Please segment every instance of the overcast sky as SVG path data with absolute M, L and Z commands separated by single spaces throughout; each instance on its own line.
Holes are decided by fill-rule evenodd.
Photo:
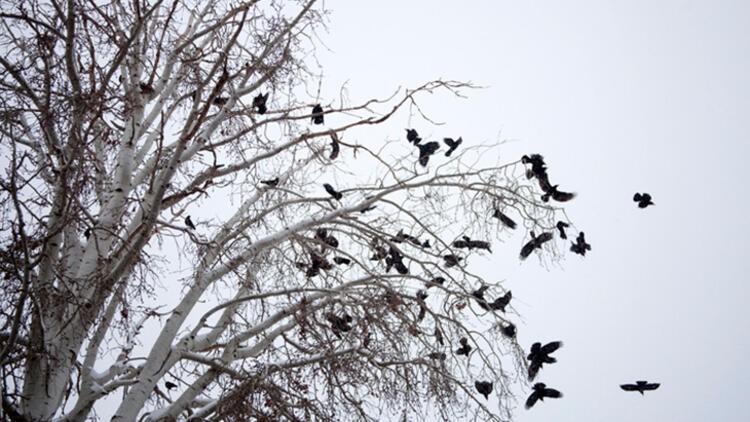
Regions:
M 535 341 L 564 340 L 557 364 L 543 368 L 538 379 L 564 392 L 564 399 L 544 401 L 528 412 L 521 407 L 528 390 L 519 392 L 517 421 L 648 420 L 701 421 L 745 421 L 750 408 L 750 363 L 750 332 L 747 241 L 749 232 L 746 178 L 743 168 L 749 152 L 750 106 L 750 2 L 714 1 L 408 1 L 382 0 L 377 2 L 326 0 L 332 12 L 328 33 L 320 36 L 330 50 L 318 52 L 324 75 L 322 100 L 332 101 L 345 81 L 352 101 L 387 95 L 397 86 L 413 87 L 434 78 L 468 80 L 488 88 L 469 92 L 466 100 L 443 96 L 422 99 L 429 114 L 446 125 L 425 129 L 435 137 L 462 135 L 467 144 L 508 140 L 497 152 L 512 162 L 525 153 L 544 154 L 551 179 L 579 195 L 568 207 L 568 215 L 594 247 L 585 259 L 567 252 L 564 261 L 543 266 L 535 256 L 522 263 L 516 258 L 524 237 L 520 232 L 494 247 L 492 257 L 473 259 L 474 269 L 512 289 L 519 318 L 519 340 L 526 348 Z M 372 142 L 402 137 L 404 127 L 428 125 L 405 113 L 374 135 Z M 645 396 L 621 391 L 617 385 L 640 379 L 662 382 L 661 389 Z M 631 199 L 637 190 L 651 193 L 657 206 L 642 210 Z

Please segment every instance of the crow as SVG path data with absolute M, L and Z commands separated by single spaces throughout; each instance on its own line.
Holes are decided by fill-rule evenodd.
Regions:
M 390 246 L 389 251 L 390 262 L 394 267 L 398 273 L 404 275 L 409 273 L 408 269 L 403 262 L 403 255 L 396 249 Z M 387 263 L 388 265 L 388 258 Z
M 459 262 L 463 260 L 463 258 L 459 257 L 454 254 L 448 254 L 443 256 L 443 258 L 445 262 L 445 267 L 448 268 L 456 266 Z
M 496 298 L 493 302 L 489 303 L 489 307 L 493 310 L 500 310 L 505 313 L 505 308 L 509 303 L 512 298 L 512 292 L 509 290 L 506 294 L 500 297 Z
M 516 336 L 516 328 L 514 324 L 510 323 L 509 322 L 507 326 L 502 326 L 501 329 L 502 332 L 506 337 L 513 338 Z
M 484 381 L 475 381 L 475 387 L 477 391 L 485 397 L 485 399 L 488 399 L 489 394 L 492 392 L 493 388 L 493 384 L 492 382 Z
M 461 345 L 461 347 L 454 352 L 458 355 L 465 355 L 468 357 L 469 354 L 472 349 L 472 346 L 468 344 L 468 340 L 464 337 L 463 337 L 458 341 Z
M 574 193 L 564 192 L 557 189 L 559 185 L 555 185 L 544 189 L 546 193 L 540 198 L 545 202 L 548 202 L 550 197 L 556 201 L 561 202 L 565 202 L 570 200 L 574 198 L 576 194 Z
M 532 230 L 531 233 L 531 240 L 524 245 L 520 253 L 520 257 L 522 260 L 526 258 L 537 248 L 541 248 L 544 243 L 554 238 L 551 232 L 545 232 L 541 233 L 537 238 Z
M 313 123 L 314 124 L 319 125 L 324 123 L 324 115 L 322 106 L 319 104 L 317 104 L 313 106 L 311 119 Z
M 414 144 L 414 145 L 418 145 L 421 140 L 418 135 L 417 131 L 414 129 L 406 129 L 407 135 L 407 141 Z
M 462 240 L 458 240 L 453 242 L 453 246 L 460 249 L 465 248 L 471 250 L 475 248 L 488 250 L 490 253 L 491 251 L 489 242 L 483 241 L 472 240 L 467 236 L 462 236 Z
M 228 97 L 224 97 L 218 96 L 213 99 L 213 104 L 218 106 L 222 106 L 226 104 L 228 102 L 229 98 Z
M 556 358 L 549 356 L 564 344 L 560 341 L 554 341 L 542 346 L 540 342 L 537 342 L 532 345 L 530 352 L 527 358 L 530 362 L 528 372 L 529 380 L 533 380 L 544 363 L 556 363 Z
M 496 208 L 495 207 L 492 217 L 499 219 L 505 226 L 510 228 L 511 229 L 515 229 L 517 225 L 515 222 Z
M 374 245 L 373 247 L 374 253 L 370 260 L 375 261 L 379 261 L 385 259 L 388 255 L 388 251 L 382 246 Z
M 338 265 L 343 265 L 341 264 L 349 265 L 351 264 L 351 260 L 347 258 L 338 256 L 335 256 L 333 259 L 334 263 L 335 263 Z
M 375 205 L 371 205 L 373 206 L 366 207 L 359 210 L 359 212 L 363 214 L 372 210 L 376 208 L 377 206 Z
M 177 385 L 169 381 L 166 381 L 165 384 L 165 388 L 166 386 L 167 390 L 171 390 L 177 387 Z
M 526 409 L 530 409 L 538 400 L 543 401 L 544 397 L 555 398 L 559 398 L 563 396 L 561 392 L 557 390 L 551 388 L 547 388 L 545 383 L 536 383 L 533 387 L 533 391 L 526 401 L 525 405 Z
M 439 148 L 439 144 L 434 141 L 423 144 L 416 144 L 419 149 L 419 164 L 425 168 L 429 160 L 429 157 L 435 153 Z
M 404 233 L 403 229 L 400 229 L 396 236 L 391 238 L 390 241 L 397 243 L 401 243 L 404 241 L 408 241 L 416 246 L 422 246 L 422 244 L 417 237 L 411 235 L 407 233 Z
M 196 228 L 192 221 L 190 216 L 187 216 L 185 219 L 185 224 L 189 229 L 193 230 L 197 229 Z
M 591 245 L 587 243 L 586 244 L 584 232 L 580 232 L 576 239 L 576 243 L 572 243 L 570 250 L 577 254 L 585 256 L 587 250 L 591 250 Z
M 90 228 L 86 228 L 85 232 L 84 230 L 84 235 L 87 240 L 89 239 L 91 234 L 91 230 Z
M 446 157 L 448 157 L 457 149 L 459 145 L 463 142 L 461 137 L 454 141 L 452 138 L 444 138 L 444 142 L 449 148 L 449 149 L 445 154 Z
M 533 154 L 530 156 L 524 155 L 521 159 L 522 163 L 527 164 L 531 164 L 532 168 L 527 172 L 527 178 L 537 177 L 541 181 L 542 179 L 546 181 L 547 177 L 546 169 L 546 165 L 542 156 L 538 154 Z
M 567 239 L 567 234 L 566 236 L 565 228 L 569 227 L 568 223 L 562 221 L 558 221 L 556 225 L 557 229 L 559 230 L 560 236 L 563 239 Z
M 485 285 L 483 286 L 482 286 L 478 289 L 472 292 L 472 296 L 476 299 L 480 307 L 485 310 L 489 310 L 489 306 L 485 299 L 484 298 L 484 292 L 490 287 Z
M 420 309 L 417 321 L 420 321 L 424 319 L 427 310 L 425 302 L 424 302 L 428 295 L 425 290 L 421 290 L 417 292 L 416 296 Z
M 429 240 L 430 239 L 426 239 L 426 240 L 422 242 L 421 247 L 426 248 L 431 248 L 431 246 Z
M 441 277 L 435 277 L 430 281 L 426 283 L 426 288 L 429 288 L 435 285 L 442 285 L 446 282 L 445 278 Z
M 435 352 L 427 354 L 427 357 L 434 360 L 439 360 L 441 361 L 446 359 L 446 354 L 442 352 Z
M 330 184 L 326 183 L 323 186 L 327 193 L 337 200 L 341 200 L 343 195 L 339 192 L 334 189 Z
M 338 157 L 340 149 L 339 144 L 338 136 L 335 132 L 331 132 L 330 136 L 331 140 L 331 146 L 332 150 L 329 156 L 329 159 L 332 160 L 336 159 Z
M 339 332 L 346 332 L 351 331 L 352 328 L 350 324 L 354 319 L 348 314 L 344 312 L 343 317 L 338 316 L 332 313 L 328 313 L 325 318 L 331 323 L 331 327 L 333 332 L 338 335 Z
M 655 205 L 652 201 L 651 195 L 647 193 L 636 193 L 633 198 L 634 202 L 638 202 L 638 207 L 641 208 L 645 208 L 649 206 L 650 205 Z
M 266 104 L 269 94 L 260 94 L 253 98 L 252 107 L 256 109 L 257 113 L 262 115 L 267 112 L 267 108 Z
M 277 186 L 279 182 L 279 178 L 277 177 L 272 179 L 266 180 L 261 180 L 260 183 L 273 187 Z
M 434 331 L 434 335 L 438 344 L 442 346 L 444 343 L 443 339 L 443 335 L 441 331 L 436 327 Z
M 155 90 L 152 85 L 149 84 L 144 82 L 140 82 L 139 85 L 140 91 L 144 94 L 149 95 L 154 94 Z
M 648 391 L 655 390 L 660 386 L 660 383 L 649 383 L 646 381 L 636 381 L 636 384 L 623 384 L 619 386 L 625 391 L 638 391 L 642 395 L 644 395 L 644 391 Z

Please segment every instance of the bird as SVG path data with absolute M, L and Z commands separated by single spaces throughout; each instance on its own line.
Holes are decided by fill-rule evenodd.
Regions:
M 533 391 L 528 398 L 525 404 L 526 409 L 533 407 L 537 400 L 542 401 L 545 397 L 554 398 L 559 398 L 563 396 L 561 392 L 555 389 L 545 387 L 547 385 L 543 383 L 536 383 L 533 387 Z
M 414 144 L 414 145 L 418 145 L 421 140 L 418 135 L 417 131 L 414 129 L 406 129 L 407 135 L 407 141 Z
M 446 359 L 446 354 L 442 352 L 432 352 L 427 355 L 428 358 L 435 360 L 441 360 L 441 361 Z
M 332 160 L 336 159 L 338 157 L 340 149 L 339 144 L 338 136 L 335 132 L 331 132 L 330 136 L 331 140 L 331 146 L 332 150 L 329 156 L 329 159 Z
M 213 99 L 213 104 L 218 106 L 222 106 L 226 104 L 228 102 L 229 98 L 228 97 L 224 97 L 218 96 Z
M 638 391 L 642 395 L 644 395 L 644 391 L 648 391 L 655 390 L 660 386 L 660 383 L 650 383 L 646 381 L 636 381 L 636 384 L 623 384 L 619 386 L 625 391 Z
M 544 243 L 554 238 L 551 232 L 545 232 L 541 233 L 537 238 L 532 230 L 531 233 L 531 238 L 522 248 L 520 253 L 520 257 L 522 260 L 526 258 L 537 248 L 541 248 Z
M 177 385 L 169 381 L 166 381 L 165 384 L 165 388 L 166 386 L 167 390 L 171 390 L 177 387 Z
M 84 232 L 84 236 L 87 240 L 89 239 L 91 234 L 91 230 L 90 228 L 86 228 Z
M 313 123 L 314 124 L 319 125 L 324 123 L 324 114 L 322 106 L 319 104 L 317 104 L 313 106 L 311 119 Z
M 185 219 L 185 224 L 189 229 L 193 230 L 197 229 L 196 228 L 192 221 L 190 216 L 187 216 Z
M 506 294 L 497 298 L 493 302 L 489 303 L 490 309 L 495 310 L 500 310 L 505 313 L 505 308 L 509 303 L 512 298 L 512 292 L 509 290 Z
M 490 287 L 486 285 L 483 285 L 478 289 L 472 292 L 472 296 L 476 299 L 479 305 L 482 309 L 489 310 L 489 306 L 484 298 L 484 292 Z
M 352 328 L 350 324 L 354 319 L 348 314 L 344 312 L 343 317 L 338 316 L 332 313 L 328 313 L 325 318 L 331 323 L 331 327 L 333 332 L 338 335 L 339 332 L 346 332 L 351 331 Z
M 458 147 L 463 141 L 461 137 L 454 141 L 452 138 L 444 138 L 443 140 L 445 144 L 449 147 L 449 149 L 445 154 L 446 157 L 449 157 Z
M 423 144 L 416 144 L 419 149 L 419 161 L 418 159 L 419 164 L 425 168 L 429 160 L 429 157 L 435 153 L 439 148 L 439 143 L 434 141 Z
M 550 197 L 556 201 L 561 202 L 565 202 L 571 200 L 577 195 L 574 193 L 564 192 L 557 189 L 559 185 L 555 185 L 545 189 L 545 193 L 541 198 L 544 202 L 548 202 Z
M 511 338 L 515 338 L 516 334 L 516 327 L 513 323 L 508 323 L 508 325 L 502 326 L 501 325 L 501 330 L 503 334 L 507 337 Z
M 273 187 L 277 186 L 279 182 L 279 178 L 278 177 L 274 177 L 276 178 L 265 180 L 261 180 L 260 183 Z
M 378 207 L 375 205 L 371 205 L 373 206 L 365 207 L 359 210 L 359 212 L 363 214 L 372 210 Z
M 549 356 L 564 344 L 560 341 L 555 341 L 545 344 L 543 347 L 540 342 L 537 342 L 532 345 L 530 352 L 527 358 L 530 362 L 528 372 L 529 380 L 533 380 L 541 367 L 542 367 L 544 363 L 556 363 L 556 358 Z
M 566 236 L 565 228 L 569 227 L 568 223 L 562 221 L 558 221 L 556 225 L 557 229 L 559 230 L 560 236 L 563 239 L 567 239 L 567 234 Z
M 462 236 L 462 240 L 458 240 L 453 242 L 453 246 L 460 249 L 465 248 L 471 250 L 475 248 L 480 249 L 484 249 L 491 252 L 490 246 L 489 242 L 484 241 L 472 240 L 467 236 Z
M 268 97 L 268 93 L 264 94 L 260 94 L 253 98 L 252 108 L 255 108 L 258 113 L 262 115 L 267 112 L 267 108 L 266 104 Z
M 443 256 L 443 258 L 445 261 L 445 267 L 449 268 L 458 265 L 459 262 L 463 260 L 463 258 L 459 257 L 454 254 L 448 254 Z
M 511 229 L 515 229 L 517 225 L 513 220 L 496 208 L 495 207 L 492 217 L 499 219 L 505 226 Z
M 390 262 L 397 271 L 398 273 L 404 275 L 409 273 L 408 269 L 403 262 L 403 256 L 398 250 L 390 246 L 389 253 Z M 388 257 L 386 261 L 388 265 Z M 387 268 L 386 272 L 389 270 Z
M 493 383 L 488 381 L 475 381 L 475 387 L 477 391 L 485 397 L 485 399 L 488 399 L 489 394 L 492 392 L 493 388 Z
M 337 200 L 341 200 L 343 195 L 339 192 L 334 189 L 330 184 L 326 183 L 323 186 L 327 193 Z
M 334 248 L 338 248 L 339 243 L 337 239 L 333 235 L 329 235 L 326 229 L 322 228 L 318 228 L 316 231 L 315 239 L 322 242 L 327 245 Z
M 591 245 L 587 243 L 586 244 L 584 232 L 580 232 L 576 239 L 576 243 L 572 243 L 570 250 L 579 255 L 585 256 L 587 250 L 591 250 Z
M 425 283 L 427 288 L 433 287 L 435 285 L 442 285 L 446 282 L 445 278 L 441 277 L 436 277 L 431 280 Z
M 458 355 L 465 355 L 468 357 L 469 354 L 472 349 L 472 346 L 468 344 L 468 340 L 464 337 L 463 337 L 458 341 L 461 345 L 461 347 L 454 352 Z
M 650 194 L 646 193 L 640 194 L 642 193 L 636 193 L 633 198 L 634 202 L 638 202 L 638 207 L 641 208 L 645 208 L 649 206 L 650 205 L 656 205 L 652 202 L 652 198 Z
M 335 263 L 338 265 L 343 265 L 341 264 L 349 265 L 351 264 L 351 260 L 347 258 L 338 256 L 335 256 L 333 259 L 334 263 Z

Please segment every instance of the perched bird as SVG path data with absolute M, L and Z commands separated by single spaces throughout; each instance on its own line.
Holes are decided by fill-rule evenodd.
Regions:
M 421 140 L 418 135 L 417 131 L 414 129 L 406 129 L 407 135 L 407 141 L 414 144 L 414 145 L 418 145 Z
M 565 239 L 567 239 L 567 234 L 566 236 L 565 228 L 569 227 L 568 223 L 562 221 L 558 221 L 556 225 L 557 229 L 558 229 L 560 234 L 560 238 Z
M 454 352 L 458 355 L 465 355 L 468 357 L 469 354 L 472 349 L 472 346 L 468 344 L 468 340 L 464 337 L 463 337 L 458 341 L 461 345 L 461 347 Z
M 190 216 L 187 216 L 184 221 L 186 226 L 190 229 L 193 230 L 197 229 L 196 228 L 192 221 Z
M 565 202 L 570 200 L 575 197 L 575 193 L 564 192 L 557 189 L 559 185 L 555 185 L 545 189 L 545 193 L 541 198 L 544 202 L 548 202 L 550 197 L 556 201 L 561 202 Z
M 429 157 L 435 153 L 439 148 L 439 144 L 434 141 L 423 144 L 416 144 L 419 149 L 419 164 L 425 168 L 429 160 Z
M 390 258 L 390 262 L 397 271 L 398 273 L 404 275 L 409 273 L 408 269 L 403 262 L 403 256 L 398 250 L 393 247 L 389 247 L 389 256 L 386 261 L 388 265 L 388 258 Z M 386 272 L 389 270 L 387 268 Z
M 660 383 L 649 383 L 646 381 L 636 381 L 636 384 L 624 384 L 620 385 L 621 389 L 628 391 L 638 391 L 642 396 L 644 393 L 644 391 L 648 391 L 655 390 L 660 386 Z
M 541 233 L 537 238 L 532 230 L 531 233 L 531 240 L 524 245 L 520 253 L 520 257 L 522 260 L 526 258 L 537 248 L 541 248 L 544 243 L 554 238 L 551 232 L 545 232 Z
M 506 307 L 509 303 L 512 298 L 512 292 L 509 290 L 506 294 L 500 297 L 496 298 L 493 302 L 489 303 L 490 309 L 495 310 L 500 310 L 504 313 Z
M 177 387 L 177 385 L 169 381 L 166 381 L 165 384 L 165 388 L 166 386 L 167 390 L 171 390 Z
M 503 334 L 507 337 L 511 338 L 515 338 L 516 334 L 516 328 L 514 324 L 510 323 L 508 323 L 508 325 L 500 327 Z
M 228 102 L 229 98 L 228 97 L 224 97 L 218 96 L 213 99 L 213 104 L 218 106 L 222 106 L 226 104 Z
M 91 230 L 90 228 L 86 228 L 86 230 L 84 232 L 84 236 L 87 240 L 89 239 L 91 234 Z
M 489 242 L 484 241 L 472 240 L 467 236 L 462 236 L 462 240 L 458 240 L 453 242 L 453 246 L 460 249 L 465 248 L 471 250 L 475 248 L 480 249 L 484 249 L 491 252 L 490 246 Z
M 443 256 L 443 258 L 445 262 L 445 267 L 449 268 L 458 265 L 461 260 L 462 262 L 463 258 L 459 257 L 454 254 L 448 254 Z
M 348 314 L 344 312 L 343 317 L 338 316 L 332 313 L 328 313 L 325 318 L 331 323 L 331 327 L 333 332 L 338 335 L 339 332 L 346 332 L 351 331 L 352 328 L 350 324 L 353 322 L 353 318 Z
M 463 142 L 461 137 L 454 141 L 452 138 L 444 138 L 444 142 L 449 148 L 447 152 L 445 154 L 446 157 L 448 157 L 457 149 L 459 145 Z
M 479 305 L 482 309 L 489 310 L 489 306 L 485 299 L 484 298 L 484 292 L 490 287 L 486 285 L 483 285 L 478 289 L 472 292 L 472 296 L 476 299 Z
M 650 205 L 655 205 L 652 201 L 651 195 L 647 193 L 636 193 L 633 198 L 634 202 L 638 202 L 638 207 L 641 208 L 645 208 L 649 206 Z
M 431 280 L 432 281 L 426 282 L 426 288 L 429 288 L 434 286 L 435 285 L 442 285 L 446 282 L 445 278 L 441 277 L 436 277 Z
M 388 255 L 388 251 L 382 246 L 377 245 L 373 245 L 373 249 L 374 253 L 370 260 L 375 261 L 379 261 L 385 259 Z
M 330 136 L 331 140 L 331 146 L 332 150 L 329 156 L 329 159 L 332 160 L 336 159 L 338 157 L 340 149 L 338 136 L 335 132 L 331 132 Z
M 262 115 L 267 112 L 267 108 L 266 104 L 268 97 L 268 93 L 264 94 L 260 94 L 254 97 L 252 104 L 252 108 L 256 109 L 257 113 Z
M 442 352 L 432 352 L 427 355 L 428 358 L 435 360 L 439 360 L 441 361 L 446 359 L 446 354 Z
M 591 250 L 591 245 L 587 243 L 586 244 L 584 232 L 580 232 L 576 239 L 576 243 L 572 243 L 570 250 L 579 255 L 585 256 L 587 250 Z
M 425 290 L 422 290 L 418 291 L 416 296 L 420 309 L 417 319 L 417 321 L 419 321 L 423 320 L 426 314 L 427 308 L 425 302 L 424 302 L 428 295 Z
M 371 205 L 373 206 L 366 207 L 359 210 L 359 212 L 363 214 L 372 210 L 376 208 L 377 206 L 375 205 Z
M 337 239 L 333 235 L 329 235 L 326 229 L 322 228 L 318 228 L 316 231 L 315 239 L 329 246 L 334 248 L 338 248 L 339 243 Z
M 324 114 L 322 106 L 319 104 L 317 104 L 313 106 L 311 119 L 313 123 L 314 124 L 319 125 L 324 123 Z
M 326 183 L 323 186 L 327 193 L 337 200 L 341 200 L 343 195 L 339 192 L 334 189 L 330 184 Z
M 475 381 L 475 387 L 477 391 L 485 397 L 485 399 L 488 399 L 489 394 L 492 392 L 493 388 L 493 384 L 492 382 L 484 381 Z
M 533 387 L 533 391 L 526 401 L 525 406 L 527 410 L 533 407 L 537 400 L 542 401 L 545 397 L 554 398 L 559 398 L 563 396 L 561 392 L 555 389 L 545 387 L 547 385 L 543 383 L 536 383 Z
M 261 180 L 260 183 L 273 187 L 277 186 L 279 182 L 279 178 L 278 177 L 274 177 L 276 178 L 265 180 Z
M 333 259 L 334 263 L 335 263 L 338 265 L 343 265 L 341 264 L 349 265 L 351 264 L 351 260 L 347 258 L 338 256 L 335 256 Z
M 540 342 L 537 342 L 532 345 L 530 352 L 527 358 L 530 362 L 528 372 L 529 380 L 533 380 L 545 362 L 549 364 L 557 362 L 556 358 L 549 356 L 564 344 L 560 341 L 554 341 L 542 346 Z
M 515 222 L 496 208 L 495 207 L 492 217 L 499 219 L 505 226 L 511 229 L 515 229 L 517 225 Z

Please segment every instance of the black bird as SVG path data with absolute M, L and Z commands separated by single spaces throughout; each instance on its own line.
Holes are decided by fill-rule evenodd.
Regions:
M 313 106 L 311 119 L 313 123 L 314 124 L 319 125 L 324 123 L 324 115 L 322 106 L 319 104 L 315 104 L 317 105 Z
M 389 253 L 390 262 L 394 267 L 398 273 L 404 275 L 409 273 L 408 269 L 403 262 L 403 255 L 396 249 L 390 246 Z M 388 265 L 388 258 L 385 259 Z
M 165 388 L 166 386 L 167 390 L 171 390 L 177 387 L 177 385 L 169 381 L 166 381 L 165 384 Z
M 91 234 L 91 230 L 90 228 L 86 228 L 85 232 L 84 230 L 84 235 L 87 240 L 89 239 Z
M 649 206 L 650 205 L 656 205 L 652 202 L 652 198 L 650 194 L 646 193 L 640 194 L 642 193 L 636 193 L 633 198 L 634 202 L 638 202 L 638 207 L 641 208 L 645 208 Z
M 520 257 L 522 260 L 526 258 L 537 248 L 541 248 L 544 243 L 554 238 L 551 232 L 545 232 L 541 233 L 537 238 L 532 230 L 531 233 L 531 240 L 524 245 L 520 253 Z
M 396 236 L 393 237 L 389 240 L 396 243 L 403 243 L 404 241 L 408 241 L 416 246 L 423 246 L 419 239 L 414 236 L 404 232 L 403 229 L 400 229 Z
M 548 202 L 550 197 L 556 201 L 561 202 L 565 202 L 570 200 L 575 197 L 575 193 L 564 192 L 557 189 L 559 185 L 555 185 L 545 189 L 545 193 L 541 198 L 544 202 Z
M 462 240 L 458 240 L 453 242 L 453 246 L 460 249 L 465 248 L 471 250 L 475 248 L 480 249 L 484 249 L 491 252 L 490 246 L 489 242 L 484 241 L 472 240 L 467 236 L 462 236 Z
M 492 217 L 499 219 L 505 226 L 510 228 L 511 229 L 515 229 L 517 225 L 515 222 L 496 208 L 495 207 Z
M 343 195 L 339 192 L 334 189 L 330 184 L 326 183 L 323 186 L 327 193 L 337 200 L 341 200 Z
M 513 338 L 516 336 L 516 328 L 514 324 L 510 323 L 509 322 L 507 326 L 502 326 L 501 329 L 502 332 L 506 337 Z
M 376 245 L 372 245 L 374 253 L 370 260 L 375 261 L 379 261 L 385 259 L 388 255 L 388 251 L 382 246 Z
M 329 246 L 334 248 L 338 248 L 339 243 L 337 239 L 333 235 L 329 235 L 326 229 L 322 228 L 318 228 L 316 231 L 315 239 L 324 243 Z
M 419 149 L 419 164 L 425 168 L 429 160 L 429 157 L 435 153 L 439 148 L 438 142 L 433 141 L 423 144 L 416 144 Z
M 354 319 L 348 314 L 344 312 L 343 317 L 338 316 L 332 313 L 328 313 L 325 318 L 331 323 L 331 327 L 334 333 L 338 335 L 339 332 L 346 332 L 351 331 L 352 328 L 350 324 Z
M 449 148 L 449 149 L 445 154 L 446 157 L 448 157 L 457 149 L 459 145 L 463 142 L 461 137 L 454 141 L 452 138 L 444 138 L 444 142 Z
M 416 296 L 420 309 L 417 319 L 417 321 L 420 321 L 424 319 L 427 310 L 425 302 L 424 302 L 428 295 L 425 290 L 421 290 L 419 291 L 418 291 Z
M 338 265 L 343 265 L 341 264 L 349 265 L 351 264 L 351 260 L 347 258 L 338 256 L 335 256 L 333 259 L 334 263 L 335 263 Z
M 310 254 L 311 265 L 307 269 L 306 276 L 309 278 L 319 275 L 320 269 L 326 270 L 330 270 L 332 267 L 331 263 L 326 259 L 324 257 L 314 252 Z
M 569 227 L 568 223 L 562 221 L 558 221 L 556 225 L 557 229 L 559 230 L 560 236 L 563 239 L 567 239 L 567 234 L 566 236 L 565 228 Z
M 228 97 L 224 97 L 218 96 L 213 99 L 213 104 L 218 106 L 222 106 L 226 104 L 228 102 L 229 98 Z
M 445 267 L 449 268 L 458 265 L 459 262 L 463 260 L 463 258 L 459 257 L 454 254 L 448 254 L 443 256 L 443 258 L 445 262 Z
M 454 352 L 458 355 L 465 355 L 468 357 L 469 354 L 472 349 L 472 346 L 468 344 L 468 340 L 464 337 L 463 337 L 458 341 L 461 345 L 461 347 Z
M 267 108 L 266 104 L 268 97 L 268 93 L 264 94 L 260 94 L 253 98 L 252 107 L 256 109 L 257 113 L 262 115 L 267 112 Z
M 527 358 L 530 362 L 528 372 L 529 380 L 533 380 L 544 363 L 556 363 L 556 358 L 549 356 L 564 344 L 560 341 L 554 341 L 542 346 L 540 342 L 537 342 L 532 345 L 530 352 Z
M 445 278 L 441 277 L 435 277 L 430 281 L 426 283 L 426 288 L 429 288 L 435 285 L 442 285 L 446 282 Z
M 489 306 L 485 299 L 484 298 L 484 292 L 490 287 L 485 285 L 483 286 L 482 286 L 478 289 L 472 292 L 472 296 L 476 299 L 479 305 L 482 309 L 489 310 Z
M 432 352 L 427 355 L 428 358 L 435 360 L 441 360 L 441 361 L 446 359 L 446 354 L 442 352 Z
M 418 145 L 421 140 L 418 135 L 417 131 L 414 129 L 406 129 L 407 135 L 407 141 L 414 144 L 414 145 Z
M 524 155 L 521 159 L 522 163 L 527 164 L 531 164 L 532 168 L 527 172 L 527 178 L 532 179 L 530 178 L 537 177 L 540 181 L 540 185 L 543 181 L 548 184 L 547 178 L 546 165 L 542 156 L 538 154 L 533 154 L 530 156 Z
M 329 159 L 332 160 L 336 159 L 338 157 L 340 149 L 338 137 L 336 133 L 335 132 L 331 132 L 330 136 L 331 140 L 331 146 L 332 150 L 329 156 Z
M 434 335 L 438 344 L 442 346 L 444 343 L 443 339 L 443 335 L 441 331 L 436 327 L 434 331 Z
M 555 389 L 545 387 L 547 385 L 543 383 L 536 383 L 533 387 L 533 391 L 526 401 L 525 406 L 527 410 L 533 407 L 537 400 L 542 401 L 545 397 L 554 398 L 559 398 L 563 396 L 561 392 Z
M 493 388 L 493 384 L 492 382 L 484 381 L 475 381 L 475 387 L 480 394 L 481 394 L 487 399 Z
M 644 391 L 648 391 L 655 390 L 660 386 L 660 383 L 649 383 L 646 381 L 636 381 L 636 384 L 624 384 L 620 385 L 621 389 L 628 391 L 638 391 L 642 396 L 644 393 Z
M 572 243 L 570 250 L 579 255 L 585 256 L 587 250 L 591 250 L 591 245 L 587 243 L 586 244 L 584 232 L 580 232 L 576 239 L 576 243 Z
M 279 182 L 279 178 L 277 177 L 272 179 L 266 180 L 261 180 L 260 183 L 273 187 L 277 186 Z
M 373 206 L 366 207 L 359 210 L 359 212 L 363 214 L 372 210 L 376 208 L 377 206 L 375 205 L 371 205 Z
M 496 299 L 491 303 L 489 303 L 489 307 L 493 310 L 500 310 L 505 313 L 505 308 L 509 303 L 512 298 L 512 292 L 509 290 L 506 294 Z
M 196 228 L 192 221 L 190 216 L 187 216 L 185 219 L 185 224 L 189 229 L 193 230 L 197 229 Z

